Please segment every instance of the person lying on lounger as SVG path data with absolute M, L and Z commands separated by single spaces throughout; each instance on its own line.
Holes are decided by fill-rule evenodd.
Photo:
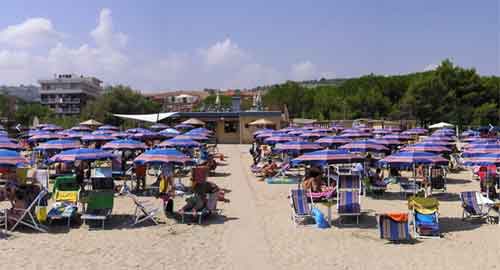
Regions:
M 313 192 L 313 193 L 325 191 L 326 185 L 324 181 L 322 180 L 321 175 L 321 170 L 318 168 L 314 167 L 309 170 L 309 171 L 307 176 L 302 185 L 303 189 Z
M 219 189 L 217 185 L 211 182 L 207 181 L 194 181 L 192 177 L 192 185 L 191 187 L 193 194 L 186 199 L 186 205 L 182 208 L 180 212 L 199 211 L 206 207 L 207 199 L 207 194 L 215 193 L 219 191 Z
M 268 160 L 268 164 L 264 165 L 262 169 L 261 170 L 263 177 L 270 177 L 274 176 L 277 172 L 278 167 L 275 161 L 271 160 Z

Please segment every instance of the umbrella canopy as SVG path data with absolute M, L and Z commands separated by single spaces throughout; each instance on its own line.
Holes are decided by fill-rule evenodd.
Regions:
M 253 121 L 247 124 L 250 126 L 269 126 L 274 125 L 276 124 L 272 121 L 267 119 L 261 118 L 263 119 L 260 119 Z
M 430 136 L 426 138 L 424 138 L 424 141 L 446 141 L 453 142 L 454 140 L 454 138 L 449 136 L 441 136 L 435 135 L 437 136 Z
M 155 124 L 151 126 L 150 125 L 150 129 L 152 129 L 158 131 L 169 128 L 169 126 L 161 123 L 157 123 Z
M 49 162 L 53 163 L 56 162 L 74 162 L 78 160 L 86 161 L 90 161 L 110 159 L 114 157 L 112 153 L 98 149 L 78 148 L 80 149 L 65 150 L 49 159 Z
M 276 145 L 274 149 L 277 151 L 282 152 L 299 152 L 312 151 L 322 149 L 322 148 L 323 147 L 318 144 L 304 141 L 293 141 L 289 142 L 276 144 Z
M 439 122 L 441 123 L 437 123 L 429 126 L 430 129 L 445 128 L 452 128 L 455 126 L 449 123 L 443 122 Z
M 283 135 L 279 136 L 273 135 L 272 136 L 264 139 L 264 143 L 269 144 L 283 143 L 286 142 L 297 140 L 297 137 L 288 135 Z
M 105 135 L 112 136 L 115 132 L 111 130 L 97 130 L 90 133 L 93 135 Z
M 325 136 L 324 134 L 317 132 L 306 132 L 299 135 L 299 137 L 303 138 L 308 139 L 310 138 L 315 139 Z
M 182 122 L 182 124 L 197 126 L 204 126 L 205 124 L 206 123 L 196 118 L 191 118 L 187 120 Z
M 194 126 L 187 124 L 179 124 L 173 127 L 176 129 L 182 129 L 187 130 L 185 129 L 190 129 L 194 128 Z
M 362 156 L 348 152 L 344 150 L 320 150 L 304 154 L 292 160 L 292 165 L 305 164 L 317 165 L 321 166 L 329 164 L 355 163 L 356 163 L 365 161 Z
M 19 152 L 14 151 L 10 150 L 0 149 L 0 166 L 5 166 L 9 167 L 16 166 L 20 166 L 28 163 L 28 160 L 22 156 L 21 156 Z
M 198 147 L 202 145 L 198 142 L 190 139 L 174 138 L 172 139 L 166 140 L 162 142 L 157 146 L 161 148 L 164 147 Z
M 429 143 L 416 143 L 418 144 L 409 145 L 402 150 L 407 151 L 420 152 L 441 153 L 451 153 L 452 151 L 451 149 L 442 145 Z
M 186 139 L 198 141 L 204 141 L 208 140 L 208 137 L 202 134 L 186 134 L 179 135 L 174 138 L 181 139 Z
M 4 126 L 2 125 L 0 125 L 0 130 L 6 130 Z
M 79 139 L 84 136 L 90 134 L 87 132 L 83 132 L 69 131 L 71 132 L 67 132 L 64 137 L 66 139 Z
M 88 134 L 81 137 L 81 140 L 85 142 L 96 141 L 94 142 L 101 141 L 110 141 L 114 140 L 114 137 L 110 135 L 100 135 Z
M 273 129 L 263 128 L 265 129 L 260 129 L 254 132 L 253 135 L 254 137 L 260 134 L 265 133 L 270 133 L 274 131 Z
M 167 128 L 167 129 L 162 130 L 158 133 L 164 136 L 165 137 L 174 137 L 180 134 L 181 132 L 175 129 L 171 128 Z
M 106 130 L 119 131 L 119 128 L 115 126 L 109 125 L 104 125 L 102 126 L 101 126 L 97 129 L 100 130 Z
M 394 132 L 394 131 L 386 129 L 374 129 L 372 132 L 373 134 L 382 135 L 390 134 Z
M 8 150 L 12 150 L 19 151 L 25 149 L 20 145 L 18 144 L 13 142 L 9 139 L 8 138 L 4 140 L 0 140 L 0 149 Z
M 413 128 L 402 132 L 401 134 L 408 135 L 422 135 L 427 134 L 428 130 L 424 128 Z
M 407 141 L 412 139 L 413 138 L 409 135 L 405 134 L 391 134 L 381 137 L 384 139 L 392 140 Z
M 463 157 L 468 157 L 479 156 L 485 154 L 487 154 L 500 153 L 500 144 L 496 143 L 492 143 L 494 144 L 489 144 L 475 145 L 464 150 L 462 154 Z
M 87 126 L 75 126 L 73 127 L 69 130 L 76 131 L 83 131 L 92 132 L 92 129 Z
M 346 144 L 352 142 L 352 140 L 348 138 L 339 136 L 326 136 L 328 137 L 323 137 L 315 141 L 314 142 L 321 145 L 322 146 L 330 146 L 341 145 Z
M 386 146 L 395 146 L 404 144 L 405 143 L 399 140 L 393 139 L 376 138 L 374 139 L 370 139 L 369 141 Z
M 379 165 L 383 166 L 399 168 L 409 168 L 415 165 L 423 164 L 428 165 L 447 166 L 449 161 L 438 155 L 433 153 L 425 152 L 406 151 L 402 151 L 394 154 L 390 155 L 379 161 Z
M 367 132 L 358 131 L 356 132 L 342 132 L 342 134 L 338 136 L 340 136 L 348 138 L 365 138 L 372 137 L 372 134 Z
M 60 134 L 50 133 L 41 133 L 43 134 L 39 134 L 31 136 L 28 140 L 28 142 L 39 142 L 52 140 L 59 139 L 63 138 L 64 136 Z
M 59 131 L 63 130 L 63 128 L 59 126 L 50 124 L 46 126 L 41 129 L 43 131 Z
M 143 150 L 147 148 L 147 146 L 142 142 L 134 140 L 128 139 L 122 139 L 118 140 L 114 140 L 107 143 L 102 146 L 101 148 L 105 150 Z
M 380 152 L 389 151 L 389 149 L 383 145 L 374 142 L 369 140 L 362 140 L 358 141 L 354 141 L 352 142 L 339 147 L 339 149 L 344 149 L 353 152 L 363 152 L 361 153 L 368 152 Z
M 170 163 L 182 165 L 186 165 L 189 163 L 195 163 L 189 157 L 178 151 L 174 149 L 152 149 L 154 150 L 149 150 L 143 153 L 134 159 L 134 163 L 138 164 L 159 163 Z
M 198 127 L 200 128 L 195 128 L 189 131 L 188 133 L 193 133 L 191 134 L 197 133 L 197 134 L 201 133 L 206 134 L 213 134 L 213 131 L 210 130 L 202 127 Z
M 147 132 L 135 133 L 130 136 L 131 138 L 139 140 L 147 140 L 162 139 L 166 137 L 161 134 L 156 132 L 152 132 L 151 131 Z
M 103 124 L 93 119 L 90 119 L 80 123 L 80 125 L 93 126 L 99 126 L 103 125 Z
M 151 130 L 143 128 L 130 128 L 132 129 L 127 129 L 126 132 L 130 134 L 141 133 L 145 133 L 152 132 Z
M 111 136 L 115 138 L 128 138 L 126 137 L 130 136 L 130 134 L 125 132 L 114 132 L 116 133 L 112 133 Z
M 80 148 L 80 142 L 75 140 L 61 139 L 57 139 L 59 140 L 53 140 L 43 143 L 42 143 L 35 149 L 39 150 L 64 150 Z
M 478 156 L 466 158 L 464 158 L 464 165 L 467 166 L 484 166 L 493 165 L 500 166 L 500 152 L 498 153 L 483 154 Z

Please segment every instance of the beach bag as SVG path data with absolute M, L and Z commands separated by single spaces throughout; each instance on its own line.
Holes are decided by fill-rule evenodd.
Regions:
M 311 213 L 315 221 L 318 228 L 323 229 L 329 228 L 330 226 L 326 220 L 323 213 L 317 208 L 313 207 L 315 208 L 312 208 Z

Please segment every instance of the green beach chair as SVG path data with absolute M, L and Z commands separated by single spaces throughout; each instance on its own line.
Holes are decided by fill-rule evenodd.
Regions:
M 89 191 L 84 199 L 86 204 L 85 214 L 81 217 L 85 222 L 88 220 L 93 220 L 102 221 L 102 228 L 104 229 L 105 220 L 111 215 L 114 203 L 114 193 L 112 190 L 106 191 Z

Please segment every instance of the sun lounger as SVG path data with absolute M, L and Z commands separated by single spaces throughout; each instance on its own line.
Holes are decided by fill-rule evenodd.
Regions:
M 307 221 L 312 219 L 312 214 L 311 212 L 312 208 L 306 196 L 306 191 L 302 189 L 291 189 L 290 192 L 290 198 L 291 210 L 292 210 L 291 214 L 291 218 L 292 222 L 296 225 L 305 225 Z
M 35 207 L 40 205 L 43 199 L 47 196 L 48 192 L 46 189 L 42 188 L 34 199 L 28 205 L 25 209 L 15 208 L 8 209 L 5 213 L 7 217 L 7 221 L 15 222 L 13 223 L 15 224 L 10 227 L 9 232 L 14 231 L 19 225 L 23 225 L 38 231 L 41 232 L 47 232 L 47 228 L 39 222 L 35 214 Z
M 490 210 L 493 206 L 494 202 L 490 200 L 483 196 L 480 192 L 474 191 L 468 191 L 466 192 L 461 192 L 460 196 L 461 198 L 463 211 L 462 215 L 462 219 L 478 218 L 481 219 L 487 217 Z
M 386 213 L 377 216 L 379 217 L 377 218 L 380 236 L 381 239 L 386 239 L 393 242 L 407 241 L 411 239 L 411 236 L 409 230 L 408 217 L 408 213 Z
M 446 191 L 446 177 L 443 168 L 432 168 L 431 167 L 430 172 L 431 194 L 434 190 L 440 190 L 444 192 Z
M 156 216 L 160 209 L 161 208 L 154 207 L 154 205 L 150 202 L 137 200 L 139 199 L 134 195 L 128 192 L 127 196 L 133 200 L 135 206 L 134 215 L 134 220 L 131 226 L 134 226 L 144 222 L 150 220 L 156 225 L 158 225 L 158 221 L 156 220 Z
M 114 202 L 114 192 L 110 190 L 111 191 L 96 191 L 92 190 L 94 191 L 89 191 L 85 199 L 86 205 L 85 214 L 80 217 L 85 221 L 85 224 L 87 220 L 94 220 L 102 222 L 102 227 L 104 230 L 105 220 L 111 215 L 112 211 Z
M 53 206 L 49 211 L 47 216 L 49 222 L 57 220 L 67 219 L 67 224 L 69 228 L 71 219 L 75 217 L 78 209 L 77 205 L 79 198 L 80 187 L 77 182 L 75 176 L 71 175 L 69 176 L 65 176 L 57 177 L 54 184 L 52 196 L 55 202 Z
M 427 198 L 419 197 L 410 197 L 408 200 L 408 204 L 409 208 L 412 212 L 412 219 L 413 231 L 415 238 L 440 238 L 441 236 L 439 220 L 439 203 L 437 199 L 428 197 Z
M 338 213 L 341 218 L 345 216 L 356 216 L 356 223 L 359 224 L 359 217 L 361 214 L 360 199 L 359 190 L 348 190 L 350 191 L 342 190 L 338 190 L 338 196 L 337 207 Z

